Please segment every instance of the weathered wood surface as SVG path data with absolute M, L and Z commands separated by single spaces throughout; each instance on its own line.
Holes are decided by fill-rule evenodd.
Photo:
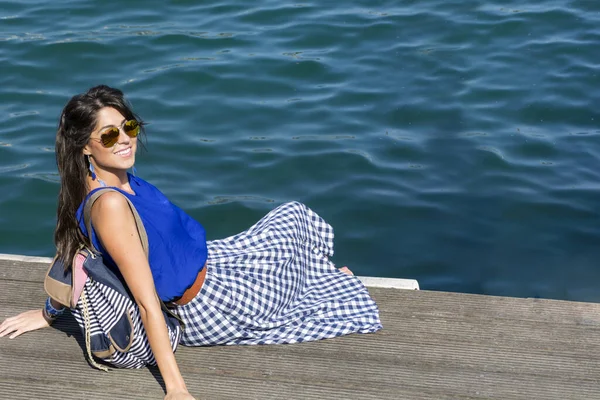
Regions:
M 205 348 L 179 348 L 176 357 L 189 388 L 200 399 L 560 399 L 600 399 L 600 304 L 533 299 L 523 299 L 438 292 L 369 288 L 380 307 L 384 330 L 371 335 L 356 335 L 296 345 L 209 347 Z M 92 369 L 85 360 L 81 336 L 70 315 L 48 329 L 27 334 L 15 339 L 0 338 L 0 399 L 162 399 L 162 384 L 157 370 L 112 370 L 108 373 Z M 0 265 L 0 319 L 42 304 L 45 297 L 41 283 L 47 264 L 1 260 Z

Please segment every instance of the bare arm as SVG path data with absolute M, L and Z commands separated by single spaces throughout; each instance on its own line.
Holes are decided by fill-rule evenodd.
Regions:
M 8 318 L 0 324 L 0 337 L 8 336 L 11 340 L 12 339 L 26 332 L 51 326 L 43 316 L 42 309 L 36 309 L 21 313 L 21 314 Z
M 167 392 L 167 398 L 193 398 L 188 393 L 172 350 L 166 324 L 156 292 L 153 279 L 149 265 L 141 243 L 133 215 L 126 200 L 120 193 L 104 193 L 92 207 L 92 219 L 95 230 L 102 244 L 116 263 L 139 307 L 141 318 L 147 334 L 149 342 L 165 384 Z M 176 397 L 179 393 L 183 397 Z
M 21 313 L 21 314 L 8 318 L 0 324 L 0 338 L 9 335 L 10 339 L 16 338 L 22 334 L 27 332 L 43 328 L 49 327 L 53 321 L 47 320 L 44 316 L 42 309 L 36 309 Z M 51 305 L 56 309 L 60 309 L 65 307 L 51 298 Z

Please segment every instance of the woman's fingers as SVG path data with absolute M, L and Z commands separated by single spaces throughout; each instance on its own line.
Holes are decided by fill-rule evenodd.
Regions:
M 8 318 L 0 324 L 0 337 L 8 336 L 11 339 L 17 337 L 26 332 L 50 326 L 48 322 L 43 318 L 42 311 L 38 309 L 39 310 L 31 310 L 18 315 Z
M 9 319 L 11 318 L 8 318 L 3 321 L 2 320 L 2 324 L 0 324 L 0 337 L 6 336 L 8 333 L 8 328 L 10 323 Z
M 9 337 L 9 339 L 13 339 L 19 336 L 23 333 L 25 333 L 19 328 L 13 332 Z
M 0 337 L 3 337 L 10 334 L 9 338 L 13 338 L 19 335 L 18 328 L 19 330 L 19 325 L 18 321 L 15 321 L 15 316 L 4 321 L 0 326 Z
M 8 334 L 12 333 L 15 329 L 16 320 L 18 316 L 13 316 L 15 317 L 10 317 L 3 321 L 0 325 L 0 337 L 6 336 Z

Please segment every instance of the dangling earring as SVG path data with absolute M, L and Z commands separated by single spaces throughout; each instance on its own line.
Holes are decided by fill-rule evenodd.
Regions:
M 136 166 L 132 166 L 132 172 L 133 176 L 136 176 L 137 171 L 135 167 Z
M 92 180 L 96 180 L 96 177 L 95 170 L 92 164 L 90 157 L 90 155 L 87 155 L 88 159 L 90 175 L 91 175 Z

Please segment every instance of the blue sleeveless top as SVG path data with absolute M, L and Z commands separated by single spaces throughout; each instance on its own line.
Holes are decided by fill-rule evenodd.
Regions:
M 154 186 L 138 177 L 128 174 L 130 185 L 135 195 L 126 192 L 118 188 L 112 187 L 126 196 L 135 206 L 147 233 L 149 245 L 149 263 L 158 295 L 164 301 L 170 301 L 183 295 L 186 289 L 192 285 L 207 260 L 207 251 L 205 231 L 203 226 L 173 204 Z M 103 254 L 106 264 L 118 270 L 115 263 L 108 253 L 101 245 L 92 226 L 92 243 Z M 76 216 L 81 230 L 85 236 L 89 237 L 83 218 L 83 208 L 90 195 L 98 189 L 90 192 L 78 209 Z

